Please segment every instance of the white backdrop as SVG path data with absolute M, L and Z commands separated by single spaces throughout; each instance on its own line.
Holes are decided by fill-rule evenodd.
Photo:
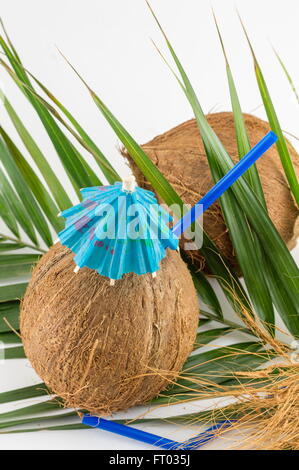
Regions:
M 82 85 L 58 53 L 56 46 L 66 55 L 137 140 L 142 143 L 192 116 L 189 106 L 178 86 L 151 43 L 151 38 L 166 52 L 163 40 L 144 2 L 140 0 L 53 0 L 49 1 L 29 0 L 0 0 L 2 19 L 25 64 L 70 110 L 88 131 L 106 155 L 123 168 L 118 155 L 118 141 L 96 108 Z M 244 111 L 265 117 L 254 75 L 250 53 L 236 14 L 237 7 L 246 25 L 269 86 L 283 129 L 298 135 L 299 107 L 272 50 L 272 44 L 281 55 L 299 90 L 298 38 L 299 0 L 185 0 L 152 0 L 152 4 L 184 64 L 197 91 L 204 110 L 224 111 L 230 109 L 224 62 L 211 11 L 213 5 L 222 32 Z M 0 435 L 0 448 L 143 448 L 136 443 L 95 431 L 70 431 L 65 433 L 51 432 L 32 434 Z M 0 79 L 5 92 L 44 151 L 51 159 L 53 166 L 60 176 L 63 170 L 47 137 L 33 111 L 12 83 L 1 71 Z M 27 363 L 22 370 L 14 360 L 1 366 L 0 392 L 20 385 L 20 378 L 25 386 L 37 378 Z M 18 142 L 19 141 L 1 106 L 1 123 Z M 72 196 L 72 190 L 66 180 L 65 185 Z M 298 141 L 293 140 L 294 145 L 298 148 Z

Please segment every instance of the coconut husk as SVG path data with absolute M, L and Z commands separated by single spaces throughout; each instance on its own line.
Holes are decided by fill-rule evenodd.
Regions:
M 198 301 L 190 274 L 178 253 L 169 250 L 154 280 L 150 274 L 143 275 L 127 274 L 111 288 L 109 279 L 86 267 L 74 274 L 73 252 L 57 243 L 48 253 L 43 256 L 34 270 L 22 304 L 20 321 L 21 333 L 25 352 L 35 370 L 54 393 L 63 398 L 67 406 L 87 410 L 95 414 L 104 415 L 146 402 L 154 397 L 168 384 L 167 371 L 172 375 L 178 373 L 192 349 L 198 324 Z M 152 371 L 164 370 L 163 374 Z
M 185 203 L 193 205 L 211 188 L 213 184 L 203 144 L 198 129 L 196 121 L 192 119 L 158 136 L 142 146 L 147 154 L 177 191 Z M 289 189 L 276 147 L 272 146 L 268 151 L 257 163 L 269 214 L 281 236 L 291 250 L 295 246 L 299 231 L 297 220 L 298 211 Z M 216 203 L 204 214 L 204 229 L 213 240 L 223 255 L 232 265 L 238 269 L 238 264 L 229 235 L 229 231 L 226 226 L 218 203 Z M 238 162 L 238 153 L 235 132 L 233 114 L 229 112 L 208 114 L 207 119 L 234 161 Z M 246 127 L 248 132 L 250 142 L 252 146 L 259 142 L 270 129 L 268 123 L 252 115 L 244 114 Z M 146 180 L 132 159 L 124 153 L 129 159 L 129 163 L 140 186 L 151 189 L 150 185 Z M 199 251 L 186 251 L 197 267 L 206 271 L 205 261 Z M 288 147 L 297 172 L 299 172 L 299 157 L 291 144 L 287 142 Z M 184 241 L 182 241 L 180 249 L 184 249 Z

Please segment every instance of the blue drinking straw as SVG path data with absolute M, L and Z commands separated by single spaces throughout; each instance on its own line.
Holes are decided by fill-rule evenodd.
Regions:
M 184 450 L 189 450 L 196 449 L 206 444 L 216 436 L 215 431 L 230 426 L 230 421 L 222 421 L 212 426 L 199 435 L 184 442 L 178 442 L 150 433 L 125 425 L 101 418 L 85 414 L 82 419 L 82 423 L 88 426 L 105 430 L 129 438 L 164 449 L 173 450 L 177 449 Z
M 207 209 L 253 164 L 277 141 L 277 137 L 271 130 L 259 143 L 250 150 L 248 154 L 241 159 L 223 178 L 219 180 L 215 186 L 195 205 L 174 225 L 172 232 L 178 237 Z

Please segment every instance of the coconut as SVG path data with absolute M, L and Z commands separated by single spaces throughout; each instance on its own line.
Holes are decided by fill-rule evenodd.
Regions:
M 99 415 L 104 415 L 146 402 L 160 393 L 177 375 L 192 349 L 196 334 L 199 310 L 197 297 L 189 271 L 177 252 L 169 250 L 154 280 L 151 274 L 141 275 L 127 274 L 112 287 L 107 278 L 88 268 L 82 268 L 76 275 L 74 271 L 73 252 L 57 243 L 43 256 L 34 270 L 22 304 L 20 320 L 21 333 L 25 352 L 35 370 L 53 392 L 64 399 L 67 406 L 86 410 Z
M 192 119 L 158 136 L 142 146 L 146 153 L 173 186 L 186 204 L 194 205 L 214 184 L 212 179 L 203 144 L 198 129 L 196 121 Z M 295 245 L 299 230 L 297 220 L 298 210 L 290 192 L 276 147 L 272 146 L 264 156 L 258 160 L 257 165 L 266 200 L 269 215 L 281 236 L 291 250 Z M 215 243 L 221 252 L 232 265 L 238 269 L 238 265 L 230 239 L 219 205 L 215 203 L 204 215 L 204 229 Z M 207 119 L 234 161 L 238 162 L 238 154 L 233 115 L 229 112 L 207 114 Z M 261 140 L 270 129 L 268 123 L 252 115 L 244 114 L 245 122 L 252 147 Z M 140 186 L 151 189 L 150 185 L 146 180 L 131 158 L 129 158 L 130 165 Z M 187 252 L 197 267 L 206 271 L 205 262 L 199 251 Z M 291 144 L 286 141 L 297 172 L 299 168 L 299 158 Z M 184 241 L 182 240 L 180 249 L 184 249 Z

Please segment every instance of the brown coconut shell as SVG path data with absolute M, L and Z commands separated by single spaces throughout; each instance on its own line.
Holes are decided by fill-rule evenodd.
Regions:
M 97 272 L 84 267 L 74 274 L 73 252 L 59 244 L 54 246 L 43 256 L 34 270 L 22 304 L 20 321 L 21 331 L 25 352 L 35 370 L 53 392 L 64 399 L 67 406 L 88 410 L 99 415 L 103 415 L 144 403 L 153 398 L 175 378 L 192 350 L 197 330 L 199 310 L 197 297 L 189 271 L 177 252 L 169 250 L 154 280 L 150 274 L 139 276 L 128 273 L 111 288 L 108 278 L 100 276 Z
M 203 144 L 198 129 L 196 121 L 192 119 L 158 136 L 142 146 L 147 154 L 174 187 L 185 203 L 193 205 L 211 188 L 213 184 Z M 298 211 L 291 194 L 284 173 L 276 147 L 272 147 L 257 163 L 269 214 L 281 236 L 291 250 L 295 246 L 299 231 L 297 221 Z M 221 252 L 233 266 L 239 269 L 227 228 L 220 210 L 219 204 L 215 203 L 204 215 L 204 229 L 214 241 Z M 230 111 L 206 115 L 207 119 L 214 130 L 235 162 L 238 162 L 238 154 L 233 115 Z M 248 132 L 250 142 L 252 146 L 259 142 L 270 129 L 268 123 L 252 115 L 244 114 L 246 127 Z M 132 159 L 129 156 L 129 163 L 140 186 L 152 189 Z M 190 251 L 186 253 L 191 256 L 196 266 L 206 271 L 205 262 L 199 251 Z M 297 172 L 299 173 L 299 156 L 287 140 L 287 144 Z M 180 249 L 184 249 L 184 244 L 182 240 Z

